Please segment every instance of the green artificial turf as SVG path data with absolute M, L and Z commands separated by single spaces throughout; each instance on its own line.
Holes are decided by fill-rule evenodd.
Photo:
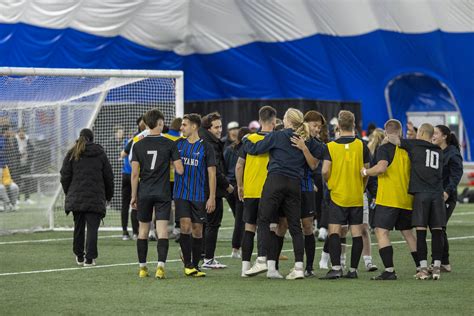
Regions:
M 474 207 L 470 205 L 459 205 L 448 226 L 448 237 L 467 237 L 450 241 L 453 273 L 443 273 L 439 281 L 418 281 L 413 278 L 415 271 L 410 254 L 405 244 L 394 242 L 395 266 L 400 280 L 381 282 L 368 280 L 378 272 L 369 273 L 364 271 L 361 262 L 358 280 L 323 281 L 316 278 L 292 281 L 280 280 L 267 280 L 264 275 L 245 279 L 240 277 L 240 260 L 228 258 L 231 252 L 232 214 L 226 210 L 216 253 L 229 268 L 216 271 L 209 271 L 206 278 L 196 279 L 184 277 L 176 243 L 170 242 L 169 261 L 166 266 L 167 280 L 157 280 L 153 278 L 141 279 L 137 278 L 136 249 L 134 241 L 122 241 L 115 232 L 100 232 L 98 266 L 94 268 L 77 268 L 72 251 L 72 232 L 46 232 L 0 236 L 0 315 L 49 314 L 80 315 L 92 314 L 105 315 L 159 314 L 188 315 L 281 314 L 310 315 L 327 313 L 344 315 L 405 314 L 461 314 L 470 315 L 474 314 L 472 299 L 474 292 L 474 275 L 471 270 L 474 254 Z M 287 274 L 292 264 L 291 239 L 287 237 L 284 248 L 290 260 L 281 262 L 281 273 Z M 156 243 L 150 243 L 148 259 L 156 261 Z M 372 247 L 375 264 L 382 267 L 376 246 Z M 322 242 L 317 242 L 316 267 L 320 257 Z M 392 240 L 396 242 L 401 240 L 399 232 L 392 232 Z M 35 271 L 28 274 L 9 274 L 5 273 Z M 325 271 L 315 269 L 317 276 L 323 275 Z M 150 269 L 153 274 L 155 264 L 149 264 Z M 346 253 L 350 259 L 350 247 Z

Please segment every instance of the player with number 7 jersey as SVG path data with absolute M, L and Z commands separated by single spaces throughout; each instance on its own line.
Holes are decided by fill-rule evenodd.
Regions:
M 155 276 L 160 279 L 165 278 L 164 268 L 169 248 L 168 233 L 167 228 L 171 210 L 170 167 L 171 160 L 177 173 L 182 174 L 183 167 L 176 144 L 171 140 L 161 135 L 164 124 L 164 116 L 157 108 L 147 112 L 144 116 L 144 122 L 150 130 L 150 134 L 135 144 L 132 150 L 132 192 L 131 205 L 138 209 L 139 232 L 137 242 L 137 250 L 140 267 L 139 277 L 148 277 L 147 261 L 148 235 L 154 211 L 156 221 L 155 225 L 158 237 L 157 247 L 158 257 L 158 264 Z

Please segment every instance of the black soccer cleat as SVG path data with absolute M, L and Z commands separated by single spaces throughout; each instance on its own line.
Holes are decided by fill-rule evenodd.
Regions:
M 371 280 L 397 280 L 397 276 L 395 272 L 384 271 L 379 275 L 371 278 Z
M 343 277 L 343 278 L 352 279 L 357 279 L 358 277 L 357 271 L 348 271 Z
M 331 280 L 338 279 L 342 277 L 342 270 L 335 270 L 331 269 L 326 275 L 319 278 L 319 279 L 324 280 Z

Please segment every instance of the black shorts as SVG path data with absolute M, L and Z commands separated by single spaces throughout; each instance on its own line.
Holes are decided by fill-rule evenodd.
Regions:
M 390 230 L 396 229 L 400 231 L 405 230 L 410 230 L 412 227 L 412 211 L 393 207 L 389 207 L 380 205 L 376 205 L 374 217 L 374 227 L 379 228 Z
M 171 205 L 171 201 L 163 201 L 157 197 L 151 196 L 144 197 L 138 197 L 138 208 L 137 219 L 141 222 L 148 222 L 152 221 L 153 211 L 155 212 L 155 220 L 170 220 Z
M 185 200 L 181 199 L 175 199 L 175 216 L 177 221 L 182 218 L 190 218 L 193 223 L 199 223 L 201 224 L 206 223 L 207 214 L 205 208 L 205 202 L 201 202 Z
M 265 223 L 278 223 L 280 217 L 286 217 L 289 223 L 296 222 L 296 217 L 300 222 L 301 206 L 301 188 L 299 179 L 290 178 L 286 176 L 277 174 L 269 174 L 265 182 L 262 193 L 262 197 L 259 206 L 259 218 Z
M 257 224 L 259 205 L 260 198 L 245 198 L 244 200 L 243 221 L 244 223 L 249 224 L 255 225 Z
M 421 193 L 415 193 L 414 196 L 413 208 L 412 227 L 423 227 L 438 228 L 446 226 L 446 207 L 444 202 L 442 193 L 423 192 Z
M 342 207 L 336 204 L 331 200 L 329 205 L 328 214 L 328 224 L 351 225 L 358 225 L 363 224 L 363 206 L 353 207 Z
M 301 218 L 304 219 L 302 218 L 314 217 L 316 212 L 315 211 L 316 208 L 315 193 L 314 191 L 302 191 L 301 194 Z

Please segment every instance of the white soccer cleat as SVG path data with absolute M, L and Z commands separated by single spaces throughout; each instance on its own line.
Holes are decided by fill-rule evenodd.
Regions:
M 326 270 L 329 269 L 328 263 L 329 265 L 329 260 L 330 258 L 328 253 L 322 252 L 321 258 L 319 262 L 319 268 L 322 269 Z
M 318 240 L 321 241 L 325 241 L 328 235 L 328 232 L 326 228 L 322 227 L 319 229 Z
M 201 269 L 220 269 L 227 268 L 227 265 L 225 265 L 219 262 L 215 259 L 214 258 L 212 259 L 204 259 L 204 262 L 201 267 L 203 268 Z
M 341 266 L 343 271 L 346 267 L 346 258 L 345 254 L 343 255 L 341 255 L 340 260 Z
M 231 258 L 234 259 L 241 259 L 241 252 L 242 251 L 233 249 L 232 251 Z
M 249 270 L 245 271 L 245 275 L 249 276 L 250 277 L 255 276 L 257 275 L 268 271 L 267 263 L 265 262 L 259 262 L 257 259 L 254 264 Z
M 286 276 L 286 280 L 293 280 L 300 279 L 304 279 L 304 270 L 297 269 L 293 268 L 294 269 L 291 269 L 290 273 Z
M 284 279 L 284 277 L 280 274 L 278 270 L 272 270 L 274 271 L 269 270 L 266 275 L 268 279 Z
M 36 204 L 36 202 L 30 199 L 26 199 L 28 200 L 25 200 L 25 204 L 32 205 Z

